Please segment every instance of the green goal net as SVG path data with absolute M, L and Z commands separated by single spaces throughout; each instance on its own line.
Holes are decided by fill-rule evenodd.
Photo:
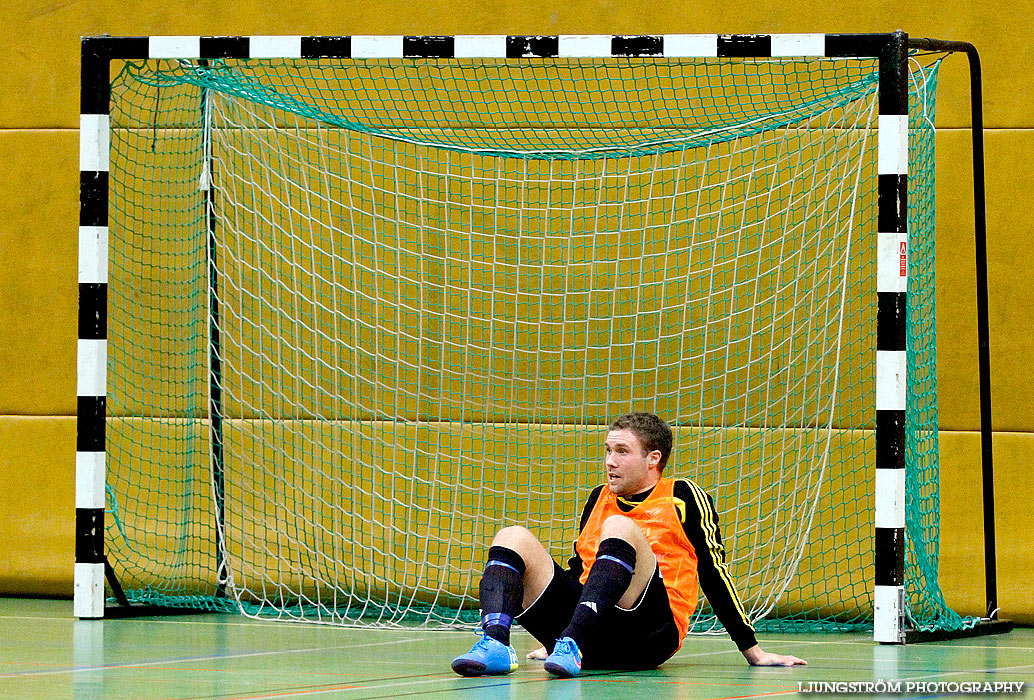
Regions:
M 499 527 L 522 523 L 537 533 L 560 562 L 570 555 L 581 504 L 602 476 L 602 439 L 612 416 L 631 410 L 652 410 L 673 423 L 676 439 L 669 475 L 694 479 L 716 499 L 728 563 L 745 606 L 762 628 L 848 629 L 872 625 L 877 75 L 875 61 L 814 59 L 252 60 L 125 62 L 112 82 L 106 549 L 131 600 L 338 624 L 457 623 L 477 619 L 477 587 L 487 545 Z M 911 84 L 907 613 L 915 625 L 948 628 L 969 624 L 946 607 L 937 584 L 937 435 L 933 268 L 933 118 L 937 63 L 913 64 Z M 696 632 L 717 626 L 704 601 L 693 619 Z

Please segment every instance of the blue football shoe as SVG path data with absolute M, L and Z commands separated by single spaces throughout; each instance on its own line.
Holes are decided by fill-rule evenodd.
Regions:
M 544 662 L 544 669 L 554 675 L 566 678 L 577 676 L 581 672 L 582 655 L 576 642 L 571 637 L 563 637 L 557 640 L 553 651 Z
M 481 639 L 466 653 L 455 658 L 452 662 L 451 667 L 457 674 L 464 676 L 497 675 L 508 674 L 518 669 L 518 658 L 514 648 L 486 635 L 483 630 L 478 630 Z

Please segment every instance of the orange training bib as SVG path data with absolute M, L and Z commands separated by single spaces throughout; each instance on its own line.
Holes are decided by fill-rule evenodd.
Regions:
M 622 512 L 615 495 L 605 485 L 576 543 L 576 550 L 583 564 L 583 571 L 580 581 L 584 584 L 595 561 L 603 522 L 612 515 L 621 515 L 632 519 L 642 530 L 657 560 L 675 622 L 680 632 L 680 645 L 687 632 L 690 618 L 698 603 L 697 555 L 684 530 L 673 495 L 674 480 L 661 479 L 646 499 L 627 512 Z

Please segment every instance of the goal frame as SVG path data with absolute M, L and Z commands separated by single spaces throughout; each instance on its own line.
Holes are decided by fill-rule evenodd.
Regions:
M 74 579 L 74 616 L 90 620 L 132 614 L 105 554 L 104 531 L 106 454 L 105 447 L 107 338 L 110 64 L 112 60 L 259 58 L 391 58 L 421 60 L 468 58 L 635 57 L 639 56 L 768 58 L 775 57 L 878 58 L 877 245 L 875 385 L 872 392 L 875 414 L 875 501 L 873 541 L 874 640 L 885 644 L 921 640 L 906 627 L 904 582 L 907 367 L 906 326 L 908 278 L 908 57 L 910 47 L 941 51 L 966 51 L 974 61 L 977 54 L 968 43 L 913 40 L 900 31 L 882 34 L 731 34 L 484 36 L 203 36 L 83 37 L 81 63 L 76 476 L 76 525 Z M 978 302 L 981 307 L 981 426 L 987 429 L 982 457 L 985 479 L 985 545 L 989 623 L 997 620 L 994 581 L 993 483 L 990 479 L 990 400 L 987 364 L 986 263 L 982 255 L 983 223 L 982 150 L 978 150 L 974 116 L 974 166 L 980 156 L 977 204 Z M 217 353 L 210 350 L 214 480 L 218 486 L 221 470 L 218 418 L 222 416 Z M 105 607 L 105 580 L 122 606 Z M 975 116 L 979 110 L 978 92 L 973 93 Z

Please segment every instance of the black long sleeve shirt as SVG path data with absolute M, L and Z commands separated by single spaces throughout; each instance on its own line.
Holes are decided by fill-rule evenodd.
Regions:
M 673 491 L 676 506 L 686 534 L 697 555 L 699 585 L 718 619 L 741 651 L 757 644 L 753 627 L 736 593 L 725 559 L 725 553 L 718 524 L 718 515 L 712 498 L 693 482 L 685 479 L 676 479 Z M 592 491 L 585 504 L 580 518 L 579 533 L 584 528 L 604 486 L 600 485 Z M 628 513 L 651 493 L 653 489 L 634 496 L 617 498 L 618 507 Z M 576 551 L 567 567 L 578 578 L 582 574 L 582 562 Z

